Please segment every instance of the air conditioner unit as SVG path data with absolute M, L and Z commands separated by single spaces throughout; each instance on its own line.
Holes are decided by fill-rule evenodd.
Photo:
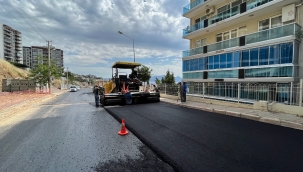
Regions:
M 215 12 L 215 10 L 214 6 L 209 7 L 206 11 L 206 14 L 209 15 Z

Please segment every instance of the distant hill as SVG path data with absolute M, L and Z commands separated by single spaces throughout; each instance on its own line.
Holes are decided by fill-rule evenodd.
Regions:
M 149 81 L 151 84 L 155 83 L 156 78 L 158 78 L 160 81 L 162 78 L 163 77 L 166 75 L 154 75 L 156 76 L 152 76 Z M 175 78 L 175 82 L 181 82 L 182 80 L 183 79 L 179 76 L 176 76 Z

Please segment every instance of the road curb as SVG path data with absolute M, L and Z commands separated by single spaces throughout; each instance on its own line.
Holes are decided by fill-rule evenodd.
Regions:
M 241 113 L 240 112 L 226 111 L 226 115 L 230 116 L 239 117 L 241 116 Z
M 261 122 L 272 124 L 277 125 L 281 125 L 281 123 L 280 119 L 274 118 L 261 117 L 259 120 Z
M 253 115 L 244 113 L 241 113 L 240 116 L 242 118 L 248 119 L 252 120 L 259 121 L 260 117 L 258 116 Z
M 213 112 L 216 113 L 226 115 L 226 111 L 225 110 L 213 109 Z
M 280 123 L 281 126 L 292 128 L 296 129 L 303 130 L 303 124 L 293 122 L 281 120 Z
M 205 108 L 202 110 L 209 112 L 213 112 L 214 109 L 212 108 Z

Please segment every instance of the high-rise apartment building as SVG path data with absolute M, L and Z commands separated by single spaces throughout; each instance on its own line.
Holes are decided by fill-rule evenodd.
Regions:
M 23 46 L 23 58 L 24 62 L 22 62 L 31 68 L 34 68 L 38 63 L 38 58 L 41 57 L 46 57 L 46 59 L 44 58 L 43 62 L 44 64 L 48 64 L 48 58 L 47 60 L 48 54 L 48 47 L 44 46 L 33 46 L 29 47 Z M 55 61 L 57 66 L 61 68 L 65 67 L 64 66 L 63 59 L 63 50 L 59 49 L 54 48 L 56 47 L 51 47 L 50 56 L 50 60 L 53 61 L 53 60 Z
M 0 58 L 12 62 L 23 63 L 22 48 L 22 33 L 14 29 L 9 26 L 4 24 L 0 24 Z
M 301 29 L 303 22 L 303 13 L 302 0 L 195 0 L 191 0 L 189 4 L 183 8 L 183 16 L 190 19 L 190 25 L 183 29 L 183 38 L 190 41 L 190 49 L 183 52 L 183 81 L 187 82 L 189 86 L 189 93 L 200 93 L 214 98 L 236 100 L 240 98 L 248 100 L 251 98 L 255 100 L 270 100 L 288 102 L 292 103 L 300 100 L 292 94 L 294 86 L 299 83 L 303 76 L 303 53 L 301 39 L 296 36 L 296 32 Z M 286 91 L 280 90 L 284 88 L 289 90 Z

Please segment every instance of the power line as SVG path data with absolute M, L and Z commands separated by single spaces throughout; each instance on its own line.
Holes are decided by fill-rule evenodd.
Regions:
M 9 11 L 5 9 L 5 7 L 0 3 L 1 6 L 4 10 L 5 11 L 9 12 L 12 17 L 16 19 L 16 21 L 22 24 L 25 29 L 29 32 L 33 32 L 31 31 L 22 23 Z
M 22 19 L 22 16 L 18 10 L 12 5 L 10 3 L 8 0 L 5 0 L 7 4 L 11 6 L 19 15 Z M 32 28 L 44 39 L 47 40 L 44 36 L 39 33 L 32 25 L 27 22 L 31 27 Z M 26 21 L 25 20 L 25 22 L 26 22 Z
M 27 14 L 20 6 L 21 5 L 17 5 L 19 4 L 14 0 L 13 1 L 16 5 L 17 6 L 20 8 L 24 15 L 25 13 L 26 17 L 32 21 L 32 23 L 34 23 L 37 28 L 40 29 L 41 33 L 42 31 L 41 30 L 36 24 Z M 45 34 L 44 33 L 44 35 L 45 35 Z

